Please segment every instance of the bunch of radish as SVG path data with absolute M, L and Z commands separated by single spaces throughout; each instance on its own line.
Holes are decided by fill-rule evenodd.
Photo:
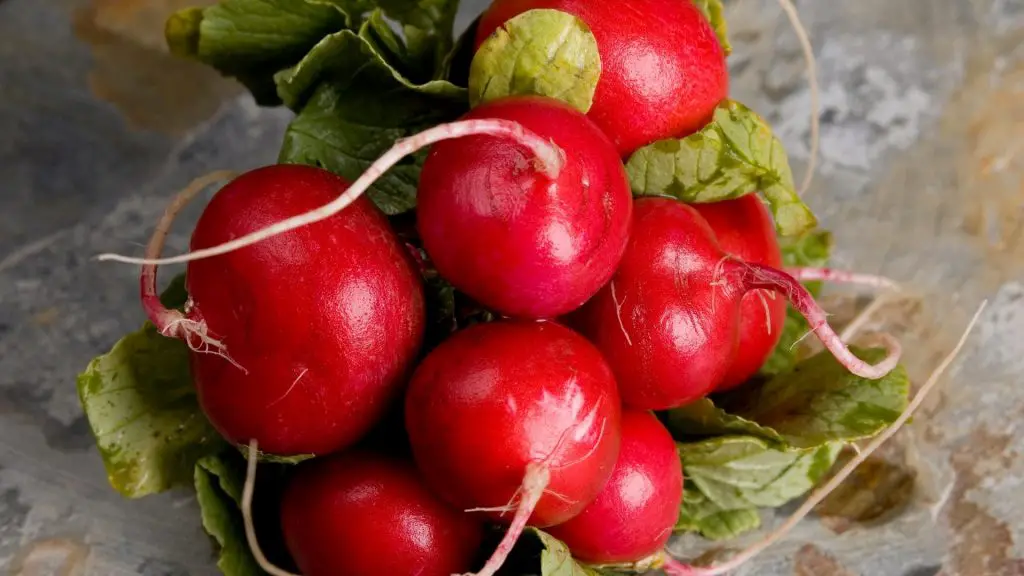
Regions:
M 899 346 L 887 339 L 889 354 L 879 365 L 868 365 L 848 351 L 798 277 L 785 272 L 772 216 L 754 189 L 736 199 L 690 205 L 674 198 L 633 197 L 624 162 L 633 152 L 658 140 L 686 137 L 705 126 L 729 91 L 725 53 L 705 15 L 690 0 L 496 0 L 477 25 L 476 49 L 517 16 L 537 9 L 567 12 L 587 25 L 601 54 L 601 75 L 587 113 L 552 96 L 513 94 L 481 101 L 459 120 L 433 127 L 398 143 L 351 184 L 320 167 L 274 164 L 236 177 L 214 196 L 194 229 L 189 255 L 159 258 L 167 225 L 186 197 L 171 207 L 144 260 L 141 286 L 144 309 L 162 334 L 186 341 L 202 410 L 225 439 L 275 457 L 317 456 L 298 465 L 280 505 L 284 538 L 299 570 L 307 576 L 496 574 L 527 527 L 544 528 L 564 542 L 581 563 L 640 565 L 661 554 L 679 514 L 684 476 L 672 437 L 653 412 L 676 408 L 748 381 L 777 346 L 788 303 L 801 313 L 825 347 L 849 370 L 865 378 L 880 379 L 897 365 Z M 425 146 L 430 147 L 417 184 L 415 242 L 400 239 L 385 216 L 362 194 L 391 166 Z M 422 274 L 428 268 L 485 311 L 489 320 L 456 330 L 430 350 L 424 348 L 427 314 Z M 188 302 L 182 310 L 165 309 L 156 295 L 156 265 L 187 261 Z M 409 451 L 363 441 L 394 412 L 401 411 Z M 480 551 L 494 525 L 504 531 L 499 544 Z M 676 573 L 703 573 L 679 564 L 668 565 Z

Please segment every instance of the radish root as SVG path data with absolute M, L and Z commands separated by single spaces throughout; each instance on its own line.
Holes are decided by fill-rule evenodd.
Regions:
M 166 308 L 162 303 L 157 288 L 157 264 L 143 264 L 140 274 L 140 291 L 143 309 L 161 334 L 167 337 L 183 340 L 192 351 L 199 353 L 211 353 L 223 358 L 244 372 L 248 371 L 228 356 L 224 343 L 209 334 L 208 327 L 204 322 L 188 318 L 180 311 Z M 197 178 L 175 196 L 162 215 L 146 247 L 146 257 L 150 259 L 159 258 L 165 244 L 166 238 L 177 214 L 201 192 L 214 183 L 233 179 L 238 175 L 233 171 L 222 170 L 213 172 Z
M 747 290 L 766 289 L 785 294 L 793 306 L 807 321 L 812 331 L 835 358 L 852 373 L 858 376 L 873 380 L 882 378 L 894 369 L 898 363 L 901 353 L 901 345 L 889 334 L 879 334 L 874 336 L 888 352 L 887 356 L 875 365 L 868 364 L 853 354 L 828 322 L 827 316 L 813 296 L 797 279 L 782 271 L 763 265 L 743 262 L 733 260 L 730 270 L 741 274 L 739 284 Z
M 800 507 L 779 527 L 758 541 L 724 563 L 708 567 L 696 567 L 684 564 L 669 557 L 665 558 L 664 570 L 670 576 L 720 576 L 741 566 L 784 536 L 830 494 L 862 463 L 885 442 L 889 439 L 908 421 L 962 350 L 987 305 L 987 301 L 983 301 L 964 331 L 956 345 L 935 369 L 899 417 L 870 442 L 864 449 L 860 451 L 828 482 L 814 491 Z
M 259 456 L 258 449 L 258 442 L 253 438 L 248 445 L 247 460 L 247 471 L 242 495 L 241 508 L 246 539 L 252 553 L 259 566 L 266 572 L 272 576 L 301 576 L 282 569 L 270 562 L 264 554 L 258 542 L 252 517 L 252 505 L 256 476 L 256 468 Z
M 340 212 L 359 198 L 382 175 L 406 156 L 437 142 L 476 135 L 485 135 L 511 138 L 534 153 L 538 169 L 553 181 L 560 173 L 565 160 L 563 151 L 552 142 L 544 139 L 516 122 L 496 119 L 478 119 L 453 122 L 436 126 L 399 141 L 379 158 L 338 198 L 312 211 L 289 218 L 262 229 L 222 244 L 174 257 L 160 258 L 148 255 L 144 258 L 137 258 L 108 253 L 99 255 L 98 260 L 147 265 L 159 265 L 188 262 L 228 253 L 251 245 L 274 236 L 324 220 Z
M 812 45 L 807 32 L 801 21 L 797 10 L 791 0 L 778 0 L 780 6 L 787 16 L 799 41 L 805 59 L 811 102 L 810 131 L 810 148 L 806 172 L 798 193 L 801 197 L 808 191 L 812 183 L 817 164 L 820 145 L 820 89 L 818 81 L 816 61 Z
M 845 284 L 860 285 L 867 287 L 894 290 L 901 290 L 900 285 L 895 281 L 882 276 L 851 272 L 829 268 L 795 267 L 784 270 L 796 279 L 802 282 L 815 281 L 820 281 Z
M 481 570 L 473 574 L 467 574 L 461 576 L 493 576 L 502 566 L 508 557 L 525 528 L 529 519 L 550 482 L 550 473 L 548 467 L 542 463 L 531 462 L 527 465 L 526 470 L 520 490 L 520 499 L 515 515 L 506 533 L 492 555 Z

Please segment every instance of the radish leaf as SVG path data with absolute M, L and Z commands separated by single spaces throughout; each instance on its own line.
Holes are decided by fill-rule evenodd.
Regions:
M 728 29 L 726 21 L 724 17 L 724 7 L 721 0 L 694 0 L 695 3 L 709 21 L 716 34 L 726 56 L 730 54 L 732 50 L 731 44 L 728 39 Z
M 725 509 L 709 499 L 691 482 L 687 482 L 684 491 L 684 496 L 679 518 L 675 526 L 675 531 L 697 532 L 709 540 L 723 540 L 732 538 L 760 527 L 761 520 L 758 508 L 750 507 L 735 509 Z
M 525 94 L 547 96 L 561 100 L 586 113 L 590 109 L 601 72 L 601 63 L 596 40 L 587 25 L 577 17 L 559 10 L 537 9 L 527 11 L 511 19 L 493 33 L 481 46 L 472 60 L 469 81 L 470 102 L 473 106 L 504 96 Z
M 194 469 L 194 483 L 204 529 L 217 544 L 217 566 L 224 576 L 256 576 L 264 574 L 251 553 L 245 535 L 240 507 L 241 495 L 245 477 L 244 462 L 233 461 L 217 456 L 208 456 L 198 461 Z
M 811 489 L 831 468 L 841 447 L 841 443 L 833 443 L 810 449 L 794 450 L 781 449 L 761 439 L 750 436 L 724 436 L 698 442 L 677 444 L 686 477 L 711 501 L 726 510 L 781 506 Z
M 733 434 L 746 434 L 761 438 L 772 443 L 786 444 L 781 435 L 774 430 L 737 415 L 731 414 L 720 408 L 709 398 L 703 398 L 695 402 L 666 412 L 667 426 L 676 436 L 715 436 Z
M 201 457 L 222 450 L 224 443 L 200 410 L 188 367 L 188 350 L 183 342 L 162 336 L 148 321 L 139 331 L 126 335 L 107 353 L 93 359 L 76 380 L 80 400 L 96 440 L 111 485 L 125 497 L 136 498 L 161 492 L 191 482 L 193 464 Z M 173 308 L 183 304 L 186 298 L 182 276 L 173 281 L 163 297 L 165 305 Z
M 671 196 L 690 203 L 712 202 L 735 198 L 757 191 L 764 195 L 772 210 L 779 233 L 786 236 L 798 235 L 814 228 L 818 221 L 798 196 L 786 154 L 781 143 L 764 120 L 744 105 L 733 101 L 726 101 L 718 107 L 711 122 L 699 132 L 682 139 L 661 140 L 638 150 L 628 160 L 626 168 L 634 194 L 640 196 Z
M 540 553 L 540 567 L 539 576 L 601 576 L 601 572 L 597 570 L 581 564 L 574 560 L 568 547 L 561 541 L 541 530 L 534 528 L 527 528 L 526 533 L 534 535 L 540 542 L 542 549 Z

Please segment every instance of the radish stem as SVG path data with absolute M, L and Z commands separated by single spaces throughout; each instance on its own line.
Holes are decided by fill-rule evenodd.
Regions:
M 258 460 L 258 442 L 254 439 L 248 444 L 247 463 L 247 471 L 242 495 L 241 508 L 246 539 L 254 558 L 262 569 L 272 576 L 301 576 L 282 569 L 276 566 L 267 559 L 258 542 L 252 517 L 252 505 L 256 476 L 256 468 Z
M 860 285 L 876 288 L 896 290 L 900 289 L 899 284 L 893 280 L 882 276 L 858 273 L 828 268 L 800 267 L 786 268 L 786 272 L 801 282 L 818 281 L 847 284 Z

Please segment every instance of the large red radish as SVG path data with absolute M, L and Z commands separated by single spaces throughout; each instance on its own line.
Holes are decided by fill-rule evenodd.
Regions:
M 711 118 L 716 107 L 728 94 L 728 72 L 723 50 L 710 23 L 691 0 L 625 0 L 613 1 L 577 0 L 495 0 L 481 17 L 476 34 L 476 48 L 509 20 L 529 10 L 552 9 L 572 14 L 584 22 L 594 35 L 601 61 L 601 73 L 588 115 L 612 140 L 621 156 L 627 156 L 640 147 L 662 139 L 684 137 L 702 128 Z
M 754 289 L 769 290 L 782 295 L 808 320 L 810 327 L 830 352 L 853 373 L 869 379 L 881 378 L 897 365 L 900 350 L 898 343 L 888 336 L 881 337 L 890 354 L 875 367 L 854 356 L 828 324 L 826 315 L 799 281 L 775 268 L 734 258 L 723 251 L 710 224 L 692 207 L 669 198 L 642 198 L 635 202 L 633 235 L 623 261 L 611 282 L 571 319 L 574 324 L 599 347 L 614 370 L 625 405 L 641 409 L 668 409 L 684 405 L 708 394 L 722 384 L 737 355 L 743 297 Z
M 483 536 L 483 525 L 479 518 L 449 506 L 427 489 L 412 463 L 362 451 L 354 451 L 302 463 L 287 487 L 281 506 L 281 518 L 286 544 L 303 576 L 448 576 L 470 570 L 478 555 Z
M 575 558 L 590 564 L 623 564 L 640 562 L 662 551 L 677 521 L 683 496 L 683 473 L 675 442 L 663 424 L 652 414 L 646 411 L 624 410 L 622 417 L 622 440 L 618 459 L 611 477 L 596 499 L 578 515 L 548 531 L 567 545 Z
M 501 563 L 525 525 L 544 527 L 562 523 L 581 512 L 598 494 L 611 474 L 619 451 L 621 408 L 613 374 L 597 349 L 574 331 L 552 322 L 501 321 L 474 325 L 452 336 L 427 356 L 414 373 L 406 398 L 406 426 L 415 459 L 429 486 L 456 508 L 477 511 L 496 521 L 511 524 L 506 537 L 482 574 L 491 574 Z
M 202 408 L 220 434 L 240 445 L 256 439 L 263 451 L 276 455 L 323 454 L 346 448 L 364 435 L 400 396 L 421 344 L 425 319 L 421 280 L 404 247 L 392 231 L 384 215 L 366 199 L 360 199 L 332 218 L 214 258 L 189 262 L 186 278 L 189 299 L 183 312 L 163 308 L 156 293 L 156 266 L 146 265 L 141 276 L 142 301 L 150 318 L 165 335 L 185 339 L 192 349 L 191 368 Z M 192 234 L 192 250 L 213 246 L 314 208 L 341 195 L 349 185 L 340 178 L 319 168 L 294 165 L 272 165 L 242 174 L 218 191 L 205 209 Z M 167 226 L 187 197 L 182 197 L 169 209 L 150 246 L 149 257 L 159 256 Z
M 480 135 L 435 143 L 424 164 L 418 189 L 417 222 L 423 244 L 437 270 L 455 286 L 491 310 L 513 317 L 544 318 L 556 317 L 579 307 L 607 282 L 621 258 L 628 239 L 632 202 L 626 173 L 611 143 L 590 120 L 568 105 L 552 99 L 537 97 L 509 97 L 478 106 L 462 120 L 497 119 L 515 122 L 558 147 L 565 158 L 557 178 L 552 179 L 538 170 L 531 151 L 510 138 Z

